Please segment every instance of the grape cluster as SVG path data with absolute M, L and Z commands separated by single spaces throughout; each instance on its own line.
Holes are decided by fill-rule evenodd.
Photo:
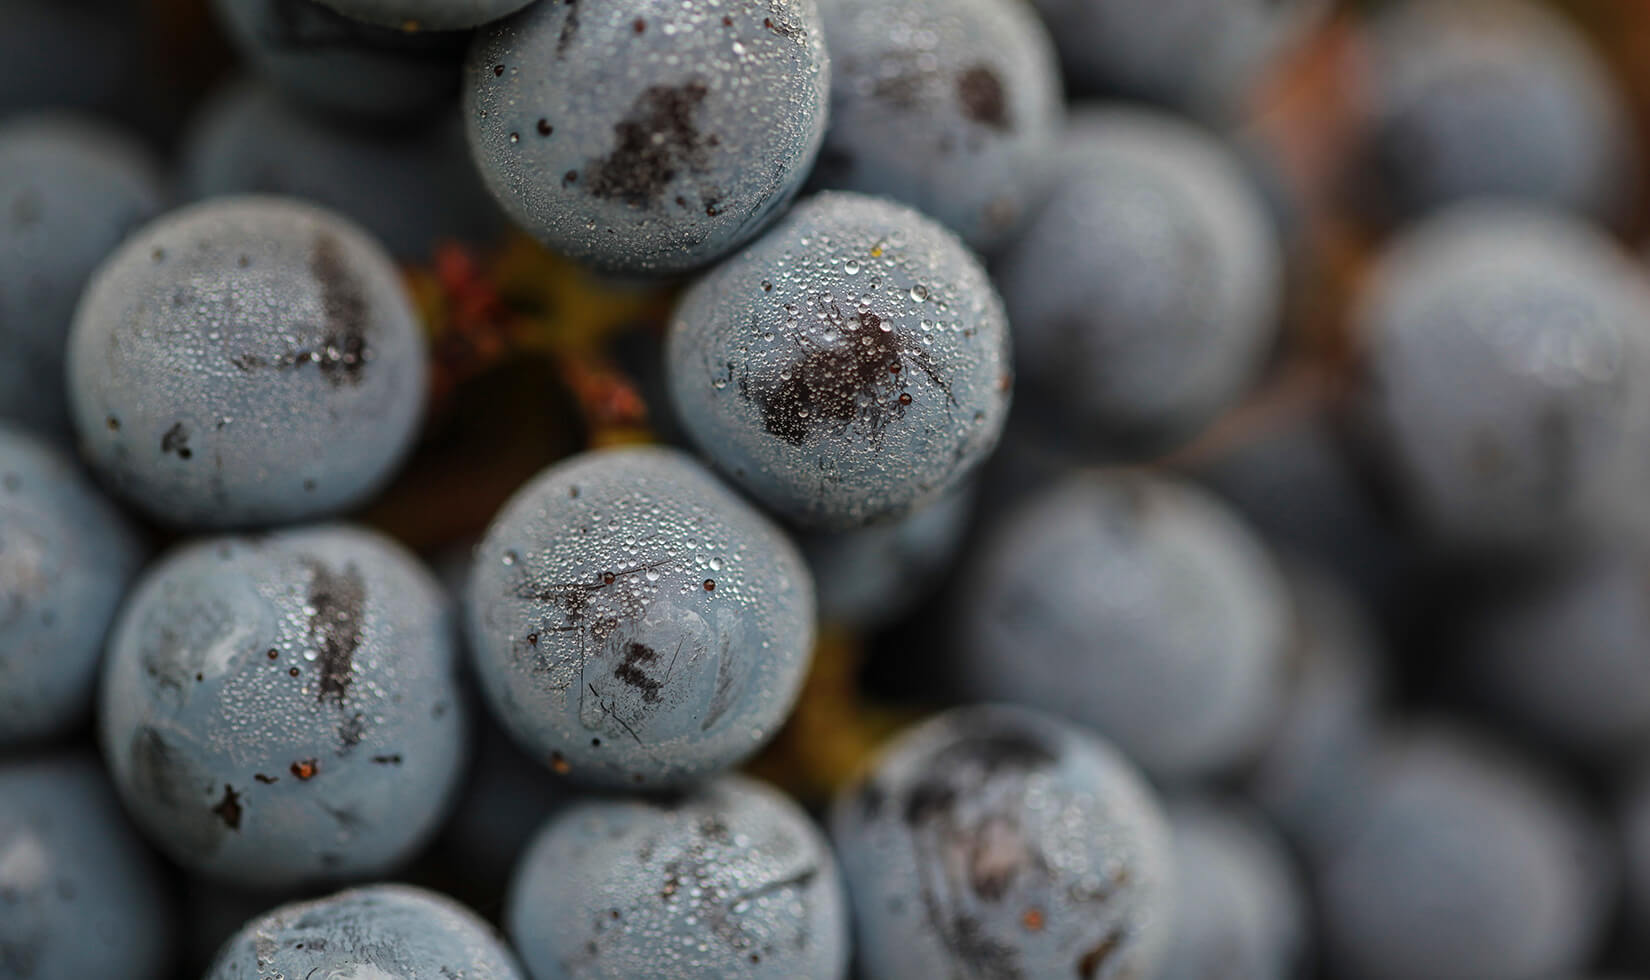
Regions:
M 1564 980 L 1650 976 L 1650 286 L 1642 52 L 1650 9 L 1635 0 L 136 0 L 8 0 L 0 15 L 0 980 Z

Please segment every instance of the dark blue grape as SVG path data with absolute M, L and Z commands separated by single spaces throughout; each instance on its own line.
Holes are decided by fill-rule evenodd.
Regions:
M 1318 859 L 1315 871 L 1323 938 L 1333 976 L 1369 980 L 1427 977 L 1532 980 L 1571 975 L 1592 960 L 1609 917 L 1616 873 L 1599 829 L 1575 801 L 1539 771 L 1497 745 L 1447 725 L 1428 723 L 1401 731 L 1388 744 L 1342 845 Z
M 1589 226 L 1564 216 L 1514 205 L 1482 204 L 1456 208 L 1406 233 L 1382 259 L 1364 293 L 1358 319 L 1367 350 L 1367 411 L 1418 523 L 1453 546 L 1534 549 L 1613 533 L 1646 513 L 1636 486 L 1650 439 L 1650 294 L 1639 271 L 1613 242 Z
M 70 397 L 83 453 L 120 494 L 165 523 L 202 528 L 255 526 L 332 514 L 361 502 L 386 482 L 417 434 L 425 393 L 425 344 L 404 286 L 388 255 L 354 224 L 303 202 L 272 197 L 235 197 L 202 202 L 158 220 L 129 240 L 102 268 L 88 288 L 71 332 L 69 359 Z
M 465 72 L 465 111 L 475 161 L 494 196 L 518 224 L 555 251 L 610 272 L 664 276 L 708 265 L 749 241 L 786 204 L 805 178 L 824 132 L 830 69 L 814 0 L 729 0 L 719 4 L 634 0 L 600 3 L 551 0 L 480 31 Z
M 849 962 L 848 917 L 842 884 L 828 844 L 803 811 L 777 791 L 741 776 L 724 776 L 677 797 L 658 800 L 612 799 L 574 803 L 547 823 L 520 864 L 505 911 L 506 926 L 534 980 L 627 980 L 641 976 L 684 980 L 844 980 Z
M 905 206 L 857 194 L 827 191 L 800 204 L 759 242 L 706 275 L 682 297 L 674 314 L 666 349 L 666 375 L 676 416 L 692 439 L 723 470 L 765 504 L 801 526 L 837 531 L 902 516 L 962 482 L 996 445 L 1009 406 L 1011 384 L 1008 327 L 1000 300 L 976 257 L 949 231 Z
M 1063 114 L 1058 69 L 1047 31 L 1021 4 L 984 0 L 821 0 L 820 8 L 832 61 L 831 120 L 815 177 L 822 186 L 888 197 L 916 208 L 951 228 L 975 248 L 995 249 L 1028 214 L 1043 185 L 1046 165 L 1057 144 Z
M 814 623 L 813 585 L 806 564 L 783 532 L 690 457 L 673 449 L 639 447 L 591 452 L 560 462 L 527 484 L 502 508 L 477 551 L 466 602 L 472 653 L 481 686 L 500 722 L 540 762 L 575 780 L 602 785 L 649 786 L 689 784 L 738 764 L 773 735 L 794 703 L 811 655 Z
M 852 901 L 860 972 L 868 980 L 955 977 L 1115 978 L 1156 975 L 1168 942 L 1172 901 L 1170 840 L 1159 805 L 1138 772 L 1110 746 L 1074 727 L 1022 709 L 987 707 L 949 711 L 894 738 L 866 773 L 837 797 L 830 826 Z
M 98 716 L 104 752 L 121 793 L 142 828 L 174 860 L 195 872 L 240 885 L 272 888 L 382 874 L 404 861 L 435 833 L 463 779 L 468 732 L 451 607 L 437 584 L 406 551 L 376 533 L 336 524 L 252 538 L 214 538 L 182 546 L 149 570 L 133 591 L 112 633 Z
M 321 977 L 354 980 L 526 980 L 526 975 L 495 930 L 471 910 L 440 894 L 404 885 L 380 884 L 344 891 L 322 899 L 285 905 L 251 921 L 225 945 L 205 980 L 317 980 Z
M 1283 296 L 1283 255 L 1261 198 L 1237 157 L 1210 135 L 1170 117 L 1141 109 L 1092 107 L 1075 115 L 1061 154 L 1052 198 L 1005 254 L 995 271 L 1014 331 L 1016 364 L 1025 382 L 1021 407 L 1036 414 L 1046 435 L 1112 457 L 1161 450 L 1191 437 L 1253 386 L 1278 332 Z
M 1284 698 L 1290 622 L 1288 592 L 1264 545 L 1217 500 L 1189 485 L 1128 471 L 1082 471 L 1026 497 L 990 525 L 955 597 L 955 649 L 952 665 L 964 694 L 975 699 L 998 699 L 1045 710 L 1095 728 L 1154 776 L 1171 780 L 1206 776 L 1246 761 L 1263 745 L 1271 720 Z
M 1521 0 L 1406 0 L 1381 15 L 1371 28 L 1367 133 L 1361 164 L 1376 206 L 1388 217 L 1403 220 L 1472 198 L 1500 197 L 1571 209 L 1599 218 L 1610 217 L 1629 202 L 1636 160 L 1628 112 L 1604 66 L 1577 31 L 1557 14 Z

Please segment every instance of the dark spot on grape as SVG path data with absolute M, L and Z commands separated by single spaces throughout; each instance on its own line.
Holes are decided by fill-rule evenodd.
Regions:
M 506 68 L 504 64 L 498 64 L 493 67 L 493 74 L 497 77 L 501 77 L 504 75 Z
M 311 479 L 305 479 L 302 485 L 304 492 L 314 492 L 317 488 L 316 480 Z
M 571 771 L 571 766 L 563 754 L 558 751 L 553 751 L 550 756 L 550 766 L 553 772 L 559 775 L 565 775 Z
M 568 170 L 563 177 L 563 182 L 564 186 L 577 182 L 579 178 L 578 170 Z
M 934 755 L 925 769 L 928 774 L 913 787 L 907 797 L 905 819 L 908 824 L 920 824 L 948 811 L 962 792 L 1001 776 L 1020 778 L 1055 764 L 1056 756 L 1051 748 L 1027 732 L 1009 730 L 965 736 Z
M 160 730 L 149 725 L 135 729 L 128 749 L 134 794 L 169 812 L 173 831 L 182 847 L 204 854 L 214 854 L 221 846 L 225 823 L 218 811 L 224 804 L 203 806 L 202 792 L 211 793 L 214 783 L 186 751 Z M 240 818 L 238 800 L 225 796 L 235 807 L 235 822 Z
M 188 445 L 189 435 L 189 430 L 183 422 L 179 421 L 173 424 L 163 435 L 161 443 L 161 453 L 171 453 L 176 454 L 180 460 L 189 460 L 193 454 Z
M 254 774 L 254 779 L 258 782 L 266 785 L 278 782 L 278 777 L 274 777 L 259 773 Z
M 614 676 L 628 686 L 641 692 L 644 703 L 657 704 L 661 699 L 660 692 L 663 684 L 649 675 L 642 669 L 644 665 L 656 664 L 660 659 L 656 650 L 640 643 L 632 642 L 625 645 L 623 661 L 614 669 Z
M 291 667 L 288 672 L 290 677 L 297 678 L 300 674 L 300 670 L 296 667 Z
M 383 765 L 393 765 L 398 766 L 402 764 L 404 758 L 399 754 L 373 756 L 371 760 L 374 764 Z
M 323 701 L 329 698 L 341 706 L 353 677 L 353 657 L 362 642 L 362 623 L 365 598 L 365 584 L 358 569 L 351 563 L 340 574 L 315 559 L 305 559 L 304 563 L 311 577 L 306 606 L 314 611 L 308 617 L 308 640 L 319 651 L 318 664 L 320 675 L 318 698 Z
M 715 587 L 715 583 L 714 580 L 708 579 L 704 581 L 703 586 L 704 590 L 708 592 L 714 591 Z
M 983 64 L 968 68 L 957 76 L 957 95 L 965 116 L 974 121 L 998 130 L 1006 130 L 1010 128 L 1007 103 L 1001 80 L 993 69 Z
M 763 23 L 764 28 L 781 37 L 795 37 L 801 32 L 796 26 L 777 21 L 771 17 L 765 17 Z
M 633 21 L 632 26 L 633 32 L 638 35 L 644 34 L 646 27 L 646 23 L 644 19 L 638 17 Z
M 267 658 L 272 661 L 278 659 L 279 655 L 278 650 L 271 648 L 266 653 Z
M 567 48 L 577 34 L 579 27 L 579 13 L 576 0 L 564 0 L 564 4 L 567 8 L 567 18 L 564 22 L 558 37 L 556 52 L 558 58 L 563 56 Z
M 724 27 L 729 27 L 733 26 L 734 22 L 731 16 L 724 15 L 722 18 L 722 23 Z
M 1121 932 L 1114 929 L 1096 945 L 1085 952 L 1076 964 L 1076 974 L 1082 980 L 1093 980 L 1098 977 L 1101 969 L 1121 944 L 1123 938 Z
M 600 747 L 602 743 L 600 737 L 593 737 L 591 740 L 591 747 Z
M 650 85 L 636 100 L 627 117 L 615 125 L 616 147 L 607 157 L 589 163 L 595 175 L 589 183 L 589 192 L 597 198 L 622 200 L 639 208 L 653 205 L 683 168 L 699 173 L 708 168 L 707 141 L 699 134 L 695 118 L 709 90 L 704 82 L 692 80 L 676 85 Z
M 319 765 L 316 759 L 294 761 L 289 768 L 290 772 L 301 781 L 308 781 L 318 774 Z
M 365 726 L 364 716 L 358 713 L 340 723 L 336 730 L 337 735 L 341 746 L 339 754 L 344 755 L 364 738 Z
M 117 417 L 111 415 L 106 418 L 106 425 L 110 432 L 118 432 L 121 427 L 121 423 Z
M 553 126 L 545 119 L 542 118 L 538 120 L 536 127 L 539 135 L 546 137 L 550 136 L 553 132 Z
M 360 383 L 367 359 L 367 302 L 364 285 L 346 261 L 341 244 L 331 234 L 320 234 L 314 241 L 309 271 L 319 281 L 325 327 L 319 351 L 313 352 L 323 376 L 335 386 Z
M 212 812 L 218 816 L 225 826 L 232 830 L 238 831 L 243 811 L 240 802 L 240 795 L 235 792 L 230 785 L 225 784 L 223 796 L 219 803 L 212 808 Z
M 910 405 L 912 402 L 912 397 L 907 393 L 901 393 L 898 397 L 899 404 L 904 405 Z
M 858 330 L 845 331 L 840 342 L 824 346 L 804 334 L 796 337 L 801 356 L 787 363 L 782 375 L 771 380 L 740 377 L 741 393 L 756 405 L 769 432 L 793 446 L 800 445 L 816 430 L 843 426 L 863 418 L 876 437 L 904 407 L 864 408 L 862 400 L 874 406 L 894 399 L 907 385 L 895 367 L 907 358 L 950 398 L 949 386 L 940 379 L 927 352 L 905 344 L 899 331 L 881 329 L 883 321 L 877 314 L 865 310 L 857 314 Z M 837 320 L 843 316 L 834 306 L 828 312 Z

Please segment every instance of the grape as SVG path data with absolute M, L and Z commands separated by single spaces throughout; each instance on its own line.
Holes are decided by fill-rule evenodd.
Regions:
M 1290 612 L 1286 588 L 1263 545 L 1219 502 L 1189 485 L 1126 471 L 1084 471 L 1027 497 L 989 528 L 957 594 L 956 669 L 966 696 L 1006 700 L 1046 710 L 1097 729 L 1152 775 L 1170 779 L 1205 776 L 1246 760 L 1258 749 L 1283 698 Z
M 123 108 L 139 72 L 142 50 L 133 14 L 138 7 L 125 0 L 5 0 L 5 30 L 0 32 L 0 119 L 49 107 L 62 109 L 107 110 Z M 71 67 L 65 68 L 65 52 L 73 52 Z
M 1379 17 L 1370 29 L 1366 135 L 1360 163 L 1375 206 L 1398 221 L 1471 198 L 1512 197 L 1606 218 L 1630 201 L 1636 157 L 1627 108 L 1601 63 L 1582 38 L 1562 17 L 1534 5 L 1510 0 L 1463 0 L 1424 2 L 1410 0 Z
M 1113 978 L 1154 975 L 1163 957 L 1172 905 L 1170 841 L 1160 809 L 1145 783 L 1121 754 L 1077 729 L 1021 709 L 989 707 L 954 710 L 907 731 L 886 747 L 870 772 L 839 796 L 832 811 L 831 829 L 853 906 L 858 958 L 865 980 L 966 976 Z
M 366 25 L 345 17 L 313 0 L 212 0 L 227 34 L 255 70 L 282 90 L 322 110 L 357 118 L 398 120 L 425 117 L 451 99 L 458 89 L 460 67 L 470 35 L 465 32 L 407 32 Z
M 1469 733 L 1429 721 L 1394 737 L 1356 831 L 1315 869 L 1324 939 L 1335 976 L 1357 980 L 1496 977 L 1500 980 L 1532 980 L 1570 974 L 1589 962 L 1608 919 L 1613 877 L 1595 826 L 1573 801 L 1522 760 Z
M 964 483 L 936 501 L 894 523 L 834 534 L 814 534 L 799 541 L 809 562 L 817 588 L 821 620 L 862 630 L 885 626 L 899 618 L 930 593 L 952 563 L 962 545 L 974 499 L 973 485 Z
M 408 857 L 435 832 L 463 776 L 468 728 L 450 607 L 435 581 L 400 547 L 373 532 L 337 525 L 279 532 L 262 538 L 211 538 L 180 547 L 147 572 L 132 593 L 112 635 L 101 695 L 100 722 L 104 753 L 127 805 L 152 839 L 180 865 L 223 881 L 269 888 L 382 873 Z
M 736 980 L 756 978 L 830 980 L 846 977 L 849 957 L 847 909 L 839 874 L 827 843 L 801 810 L 777 791 L 745 778 L 726 775 L 680 796 L 657 800 L 611 799 L 576 803 L 552 819 L 538 835 L 518 869 L 504 913 L 507 928 L 535 980 L 660 977 L 676 980 Z
M 337 512 L 364 500 L 385 482 L 416 436 L 424 397 L 424 348 L 415 316 L 392 263 L 356 226 L 316 207 L 278 198 L 245 197 L 213 200 L 172 213 L 132 237 L 95 276 L 77 312 L 70 339 L 69 384 L 72 407 L 84 454 L 124 497 L 165 522 L 192 527 L 246 526 L 299 520 Z
M 820 10 L 832 59 L 831 118 L 815 179 L 821 185 L 885 196 L 909 204 L 949 226 L 976 248 L 996 248 L 1025 216 L 1042 185 L 1046 159 L 1055 148 L 1063 112 L 1057 65 L 1051 41 L 1037 18 L 1018 4 L 984 0 L 820 0 Z
M 994 448 L 1007 413 L 1011 386 L 1007 326 L 1001 302 L 975 257 L 951 234 L 907 207 L 855 194 L 826 192 L 801 203 L 758 243 L 708 274 L 683 296 L 673 316 L 666 352 L 666 374 L 673 406 L 686 432 L 726 472 L 769 507 L 805 527 L 841 530 L 907 514 L 961 482 Z
M 1508 582 L 1468 623 L 1466 678 L 1472 692 L 1493 704 L 1529 731 L 1584 756 L 1606 757 L 1636 749 L 1650 739 L 1650 596 L 1644 588 L 1650 566 L 1637 548 L 1616 547 L 1548 564 L 1527 581 Z
M 1266 824 L 1241 806 L 1207 799 L 1188 799 L 1170 803 L 1167 810 L 1173 845 L 1175 906 L 1166 961 L 1155 980 L 1204 980 L 1211 977 L 1283 978 L 1299 976 L 1305 963 L 1311 922 L 1304 886 L 1284 845 Z
M 1284 565 L 1296 614 L 1288 667 L 1290 676 L 1286 701 L 1276 712 L 1262 752 L 1250 767 L 1245 780 L 1245 790 L 1302 849 L 1329 848 L 1361 810 L 1361 789 L 1369 780 L 1379 741 L 1379 702 L 1385 679 L 1374 629 L 1353 595 L 1322 570 L 1294 561 Z
M 1097 91 L 1137 98 L 1207 115 L 1234 111 L 1267 65 L 1316 25 L 1331 5 L 1323 0 L 1033 0 L 1057 42 L 1066 72 L 1080 92 Z
M 481 686 L 498 718 L 525 749 L 560 773 L 593 784 L 655 786 L 688 783 L 733 766 L 769 739 L 794 704 L 812 650 L 814 606 L 812 579 L 799 552 L 781 531 L 683 453 L 656 447 L 593 451 L 552 466 L 522 488 L 497 516 L 477 552 L 466 602 L 472 650 Z
M 787 203 L 801 183 L 821 142 L 827 108 L 829 65 L 814 0 L 728 0 L 723 4 L 641 0 L 597 4 L 550 0 L 481 31 L 465 72 L 464 101 L 472 152 L 486 183 L 510 217 L 552 249 L 605 271 L 657 275 L 676 274 L 712 263 L 753 237 Z
M 181 165 L 183 184 L 190 198 L 257 192 L 304 198 L 360 223 L 400 260 L 428 260 L 438 242 L 447 238 L 482 244 L 498 237 L 504 223 L 474 171 L 460 121 L 454 116 L 391 133 L 331 120 L 290 103 L 270 87 L 252 80 L 230 85 L 208 103 L 193 123 Z
M 0 746 L 60 734 L 84 718 L 92 701 L 105 634 L 120 602 L 144 555 L 142 542 L 121 516 L 57 450 L 0 424 Z
M 93 978 L 156 980 L 170 975 L 172 910 L 160 868 L 127 823 L 112 792 L 91 759 L 75 754 L 0 761 L 0 976 L 11 980 Z
M 472 27 L 504 17 L 527 5 L 532 0 L 321 0 L 328 6 L 347 16 L 365 22 L 412 32 L 426 30 L 452 30 Z
M 997 276 L 1015 333 L 1016 360 L 1026 384 L 1022 406 L 1039 415 L 1048 429 L 1114 454 L 1163 449 L 1190 437 L 1237 400 L 1256 379 L 1278 330 L 1282 300 L 1283 256 L 1261 196 L 1249 182 L 1240 160 L 1210 135 L 1156 112 L 1131 108 L 1090 108 L 1075 115 L 1063 151 L 1059 179 L 1050 201 L 1004 257 Z
M 1383 258 L 1357 314 L 1368 348 L 1368 414 L 1395 465 L 1395 474 L 1424 528 L 1456 546 L 1534 548 L 1604 534 L 1627 519 L 1627 508 L 1642 506 L 1631 489 L 1650 433 L 1650 296 L 1632 263 L 1602 234 L 1561 216 L 1508 205 L 1477 205 L 1451 211 L 1407 233 Z
M 284 905 L 248 923 L 221 951 L 205 980 L 260 980 L 283 977 L 299 980 L 322 977 L 357 980 L 526 980 L 513 955 L 485 920 L 446 896 L 406 885 L 380 884 L 343 891 L 322 899 Z
M 67 444 L 71 427 L 63 383 L 65 346 L 76 302 L 96 267 L 129 233 L 159 212 L 163 196 L 158 172 L 146 152 L 120 131 L 89 119 L 56 115 L 20 118 L 0 124 L 0 208 L 10 219 L 0 224 L 0 419 L 11 419 Z

